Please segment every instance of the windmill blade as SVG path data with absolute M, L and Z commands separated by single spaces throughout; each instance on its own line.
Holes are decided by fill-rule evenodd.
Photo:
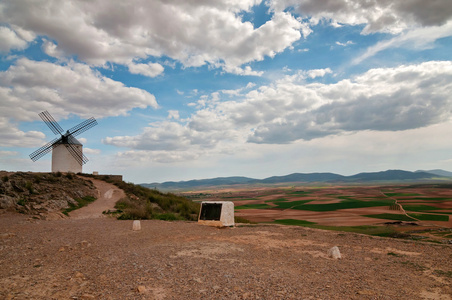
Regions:
M 83 154 L 81 150 L 73 145 L 74 144 L 65 144 L 65 145 L 67 149 L 80 165 L 81 165 L 85 164 L 88 160 L 88 158 L 84 155 Z
M 29 155 L 33 162 L 39 159 L 43 156 L 51 151 L 54 144 L 58 142 L 62 138 L 55 138 L 55 139 L 38 149 Z
M 92 117 L 75 126 L 68 130 L 68 134 L 71 135 L 75 136 L 80 134 L 93 127 L 98 124 L 96 120 Z
M 63 130 L 61 127 L 50 114 L 48 111 L 44 111 L 40 113 L 39 114 L 39 115 L 46 125 L 51 129 L 54 134 L 63 134 L 64 131 Z

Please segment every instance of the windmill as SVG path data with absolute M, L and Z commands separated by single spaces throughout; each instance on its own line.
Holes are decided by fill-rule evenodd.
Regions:
M 50 114 L 46 111 L 39 113 L 39 115 L 46 125 L 51 129 L 54 134 L 62 136 L 55 139 L 30 154 L 30 158 L 34 161 L 38 160 L 46 154 L 52 151 L 52 172 L 70 172 L 77 173 L 82 172 L 82 165 L 89 161 L 82 151 L 83 145 L 74 137 L 97 125 L 97 121 L 92 117 L 71 128 L 65 132 Z

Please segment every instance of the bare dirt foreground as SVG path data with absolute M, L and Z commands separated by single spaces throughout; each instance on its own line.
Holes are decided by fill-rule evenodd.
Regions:
M 141 231 L 132 231 L 132 221 L 120 221 L 110 218 L 69 219 L 44 221 L 32 219 L 20 214 L 2 213 L 0 217 L 0 299 L 7 299 L 451 299 L 452 289 L 452 246 L 373 237 L 349 233 L 332 232 L 300 227 L 272 225 L 253 225 L 222 229 L 198 225 L 194 222 L 141 221 Z M 329 258 L 326 251 L 334 246 L 338 246 L 343 256 L 339 261 Z

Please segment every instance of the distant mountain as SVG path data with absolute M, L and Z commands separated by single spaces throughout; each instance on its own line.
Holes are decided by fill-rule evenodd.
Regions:
M 350 176 L 345 176 L 332 173 L 295 173 L 283 176 L 274 176 L 263 179 L 255 179 L 247 177 L 221 177 L 209 179 L 204 179 L 174 182 L 173 181 L 160 183 L 144 183 L 140 185 L 150 188 L 156 188 L 162 190 L 181 190 L 195 188 L 220 186 L 264 184 L 293 183 L 361 183 L 378 182 L 382 182 L 419 181 L 437 179 L 437 177 L 452 177 L 452 172 L 440 170 L 426 171 L 418 171 L 414 172 L 399 170 L 388 170 L 379 172 L 361 173 Z
M 257 180 L 252 178 L 237 176 L 233 177 L 221 177 L 210 179 L 193 180 L 176 182 L 171 181 L 162 183 L 139 184 L 142 186 L 150 188 L 165 189 L 177 188 L 176 189 L 195 187 L 210 186 L 238 185 L 236 184 L 249 184 L 256 183 Z
M 344 180 L 348 177 L 332 173 L 294 173 L 289 175 L 283 176 L 275 176 L 264 179 L 259 181 L 261 183 L 274 183 L 295 182 L 327 182 Z
M 369 181 L 389 181 L 408 180 L 412 180 L 427 179 L 437 177 L 433 174 L 425 172 L 412 172 L 400 170 L 387 170 L 387 171 L 368 173 L 361 173 L 351 176 L 347 177 L 348 181 L 366 182 Z
M 447 171 L 439 169 L 436 169 L 432 170 L 419 170 L 414 173 L 423 172 L 424 172 L 436 175 L 442 177 L 452 177 L 452 172 Z

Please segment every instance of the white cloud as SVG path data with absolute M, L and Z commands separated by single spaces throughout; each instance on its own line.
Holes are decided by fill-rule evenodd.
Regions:
M 331 84 L 312 83 L 308 84 L 294 80 L 289 75 L 287 80 L 280 80 L 269 86 L 263 86 L 251 91 L 241 99 L 218 102 L 208 102 L 182 124 L 170 121 L 153 123 L 138 136 L 123 136 L 107 138 L 104 143 L 142 151 L 172 151 L 182 157 L 188 152 L 195 156 L 218 153 L 219 149 L 238 149 L 247 143 L 285 144 L 301 140 L 308 141 L 330 136 L 340 136 L 364 131 L 389 132 L 410 130 L 448 122 L 452 111 L 452 62 L 437 62 L 433 61 L 415 65 L 402 66 L 395 68 L 373 69 L 355 78 Z
M 327 74 L 331 74 L 332 72 L 333 71 L 329 68 L 324 68 L 326 69 L 316 69 L 307 71 L 307 75 L 312 79 L 316 78 L 317 77 L 323 77 Z
M 17 156 L 19 153 L 15 151 L 0 151 L 0 156 L 1 158 L 6 157 L 8 157 Z
M 179 111 L 175 110 L 169 110 L 168 113 L 168 119 L 172 119 L 177 120 L 180 118 L 179 113 Z
M 342 43 L 338 41 L 336 43 L 337 45 L 345 47 L 349 45 L 353 45 L 355 43 L 353 42 L 349 40 L 350 41 L 348 41 L 344 43 Z
M 254 5 L 260 4 L 261 0 L 239 1 L 144 1 L 138 0 L 122 2 L 120 6 L 116 1 L 105 0 L 91 1 L 59 1 L 41 0 L 39 1 L 6 1 L 0 9 L 0 18 L 21 31 L 30 31 L 37 35 L 47 37 L 56 42 L 47 42 L 44 48 L 46 53 L 60 58 L 62 54 L 69 56 L 75 55 L 82 61 L 95 65 L 104 65 L 109 62 L 127 65 L 138 59 L 144 59 L 150 56 L 158 57 L 165 56 L 181 62 L 186 67 L 210 64 L 238 74 L 249 75 L 259 75 L 248 67 L 240 68 L 245 63 L 262 60 L 267 56 L 272 57 L 288 48 L 302 37 L 310 34 L 311 29 L 288 13 L 276 12 L 270 21 L 255 29 L 251 23 L 242 21 L 241 12 L 250 10 Z M 133 72 L 155 76 L 156 71 L 143 70 L 143 66 L 132 66 Z
M 18 60 L 5 71 L 0 72 L 0 139 L 3 147 L 37 147 L 45 143 L 44 134 L 36 131 L 30 131 L 26 132 L 19 130 L 17 122 L 39 120 L 38 113 L 47 109 L 57 120 L 66 117 L 70 114 L 75 114 L 85 118 L 92 117 L 102 117 L 124 115 L 129 111 L 137 107 L 141 108 L 152 107 L 157 108 L 157 103 L 153 95 L 141 89 L 126 87 L 122 83 L 109 79 L 90 69 L 87 65 L 71 62 L 66 65 L 58 65 L 43 61 L 38 62 L 23 58 Z
M 47 55 L 60 59 L 64 59 L 65 54 L 62 50 L 58 48 L 56 44 L 51 41 L 47 40 L 48 39 L 43 39 L 42 49 Z
M 393 1 L 379 0 L 373 1 L 351 0 L 320 1 L 314 0 L 274 0 L 270 2 L 274 10 L 279 11 L 291 6 L 295 7 L 297 12 L 306 17 L 311 17 L 313 25 L 321 19 L 330 20 L 332 26 L 339 26 L 343 24 L 355 25 L 366 24 L 363 30 L 364 34 L 379 32 L 384 32 L 393 34 L 397 34 L 409 28 L 420 26 L 440 26 L 452 19 L 452 7 L 449 0 L 437 0 L 431 1 L 415 0 Z
M 9 122 L 8 118 L 0 116 L 0 138 L 2 147 L 37 147 L 43 145 L 45 136 L 43 133 L 36 131 L 29 131 L 25 132 L 18 129 L 16 124 L 13 124 Z
M 28 43 L 27 42 L 27 41 L 19 37 L 14 31 L 9 28 L 4 26 L 0 26 L 0 52 L 8 52 L 12 49 L 22 49 L 26 47 Z
M 434 26 L 422 28 L 416 28 L 401 34 L 391 39 L 382 41 L 368 48 L 365 53 L 353 60 L 353 64 L 358 64 L 365 60 L 386 49 L 404 47 L 410 49 L 423 49 L 430 48 L 436 40 L 445 37 L 452 36 L 452 21 L 450 21 L 441 26 Z
M 150 77 L 155 77 L 163 73 L 164 69 L 163 66 L 157 63 L 153 63 L 141 64 L 130 63 L 129 65 L 128 63 L 129 72 L 133 74 L 139 74 Z
M 101 75 L 91 69 L 87 65 L 71 62 L 66 65 L 58 65 L 42 61 L 38 62 L 23 58 L 18 60 L 5 71 L 0 72 L 0 92 L 2 101 L 0 105 L 0 116 L 23 121 L 38 120 L 37 113 L 44 110 L 50 111 L 55 118 L 65 117 L 72 113 L 86 118 L 91 116 L 100 117 L 124 115 L 133 108 L 158 107 L 154 96 L 144 90 L 124 86 L 121 82 L 115 81 Z
M 249 140 L 258 143 L 285 143 L 300 139 L 308 140 L 324 136 L 364 130 L 393 131 L 424 127 L 429 125 L 443 122 L 449 119 L 452 106 L 450 95 L 452 91 L 452 62 L 427 62 L 419 65 L 401 66 L 396 68 L 376 69 L 371 70 L 352 80 L 344 80 L 332 85 L 315 84 L 302 87 L 298 86 L 286 86 L 293 94 L 287 97 L 295 102 L 301 93 L 308 97 L 313 103 L 305 109 L 296 109 L 284 111 L 278 117 L 258 125 Z M 295 94 L 296 88 L 305 90 Z
M 83 153 L 86 154 L 92 154 L 97 155 L 101 153 L 101 150 L 99 149 L 93 149 L 85 147 L 83 149 Z

